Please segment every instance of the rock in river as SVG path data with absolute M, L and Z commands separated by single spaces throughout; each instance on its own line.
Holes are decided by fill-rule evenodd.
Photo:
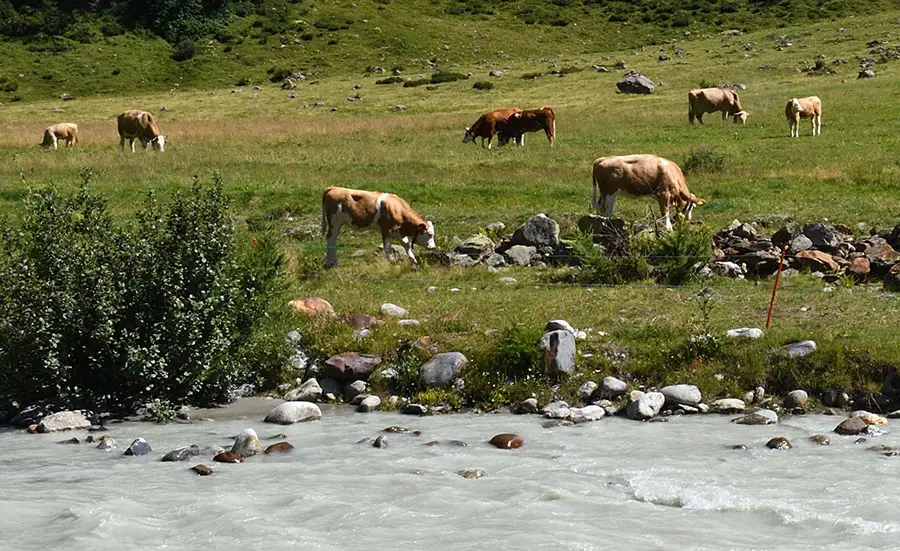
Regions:
M 231 452 L 239 455 L 243 457 L 250 457 L 263 451 L 257 434 L 254 429 L 248 428 L 242 431 L 236 438 L 231 450 Z M 297 402 L 289 402 L 292 404 Z
M 37 432 L 44 433 L 67 430 L 82 429 L 90 428 L 91 424 L 80 411 L 63 411 L 46 416 L 37 426 Z
M 814 443 L 814 444 L 822 446 L 826 446 L 830 445 L 830 439 L 826 435 L 822 434 L 817 434 L 809 437 L 810 442 Z
M 702 396 L 698 387 L 694 385 L 680 384 L 676 385 L 669 385 L 659 390 L 665 397 L 666 404 L 671 405 L 684 405 L 696 407 L 702 400 Z
M 228 463 L 242 463 L 243 459 L 241 455 L 231 452 L 227 451 L 223 451 L 214 456 L 213 461 L 217 462 Z
M 863 419 L 856 417 L 844 419 L 833 431 L 842 435 L 857 435 L 865 432 L 868 426 Z
M 133 456 L 138 456 L 145 455 L 153 450 L 146 440 L 142 438 L 136 438 L 124 453 L 124 455 Z
M 161 461 L 167 462 L 183 461 L 199 455 L 200 451 L 199 447 L 195 445 L 189 446 L 182 446 L 165 454 Z
M 512 433 L 503 433 L 495 435 L 495 436 L 488 442 L 498 448 L 505 449 L 514 449 L 522 447 L 524 443 L 524 438 L 520 435 Z
M 320 399 L 323 393 L 323 389 L 315 378 L 311 378 L 304 382 L 298 387 L 285 394 L 284 399 L 286 401 L 294 401 L 315 402 Z
M 370 395 L 362 400 L 357 408 L 357 412 L 371 412 L 377 410 L 381 405 L 381 398 L 375 395 Z
M 466 470 L 456 471 L 458 475 L 464 478 L 471 479 L 478 479 L 487 476 L 486 472 L 481 469 L 468 469 Z
M 791 449 L 792 445 L 788 439 L 784 437 L 776 437 L 769 440 L 766 444 L 769 449 L 784 450 Z
M 388 447 L 388 442 L 387 438 L 383 435 L 381 435 L 376 438 L 375 439 L 372 445 L 376 448 L 384 448 Z
M 212 468 L 202 464 L 199 464 L 192 467 L 191 470 L 198 474 L 200 476 L 207 476 L 212 475 L 214 471 Z
M 636 420 L 648 420 L 658 415 L 665 403 L 666 398 L 661 392 L 648 392 L 629 403 L 626 409 L 626 414 L 629 419 Z
M 268 446 L 264 452 L 266 455 L 274 453 L 286 453 L 290 452 L 294 450 L 294 446 L 287 442 L 278 442 Z
M 265 418 L 265 422 L 281 424 L 289 424 L 312 421 L 321 419 L 321 410 L 317 405 L 310 402 L 285 402 L 274 408 Z

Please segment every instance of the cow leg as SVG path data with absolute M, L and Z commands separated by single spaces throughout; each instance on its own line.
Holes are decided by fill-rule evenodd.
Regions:
M 120 135 L 120 149 L 123 153 L 124 152 L 125 144 L 125 137 Z
M 340 225 L 335 225 L 332 220 L 329 224 L 326 251 L 326 263 L 328 267 L 336 267 L 338 263 L 336 252 L 338 234 L 340 229 Z
M 525 134 L 524 133 L 520 135 L 519 134 L 517 146 L 520 147 L 524 146 L 524 136 Z
M 722 111 L 722 121 L 723 123 L 727 121 L 727 115 L 728 115 L 726 111 Z
M 658 196 L 658 200 L 662 217 L 666 218 L 665 219 L 665 226 L 667 230 L 672 230 L 672 223 L 670 217 L 669 211 L 670 205 L 670 195 L 667 193 L 662 193 Z
M 493 135 L 492 135 L 488 137 L 488 144 L 487 149 L 490 150 L 491 150 L 492 146 Z
M 383 248 L 386 260 L 390 263 L 392 255 L 392 250 L 391 237 L 388 231 L 383 229 L 382 232 L 383 244 Z
M 414 241 L 415 240 L 411 239 L 406 243 L 404 244 L 408 257 L 412 263 L 417 264 L 417 259 L 413 253 Z
M 53 136 L 53 148 L 54 150 L 58 150 L 58 139 L 54 134 Z
M 703 113 L 698 113 L 696 117 L 698 122 L 702 125 L 703 124 L 704 124 L 702 119 Z
M 603 204 L 605 207 L 605 216 L 611 218 L 613 215 L 614 208 L 616 196 L 618 192 L 611 194 L 605 194 L 603 197 Z
M 129 142 L 130 148 L 132 153 L 135 153 L 135 147 L 134 142 L 135 144 L 135 138 L 129 138 Z

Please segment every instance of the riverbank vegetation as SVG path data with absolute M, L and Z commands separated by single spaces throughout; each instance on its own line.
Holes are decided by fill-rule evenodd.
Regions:
M 350 8 L 307 3 L 314 39 L 295 42 L 248 21 L 231 21 L 268 36 L 202 45 L 194 57 L 179 66 L 163 38 L 126 35 L 55 53 L 34 53 L 20 40 L 1 43 L 0 72 L 16 89 L 0 93 L 0 211 L 7 231 L 4 258 L 4 382 L 26 401 L 55 393 L 105 403 L 106 397 L 205 401 L 218 399 L 230 384 L 250 381 L 266 388 L 306 375 L 290 367 L 283 336 L 296 328 L 314 361 L 348 350 L 377 355 L 406 377 L 403 392 L 425 401 L 491 408 L 529 396 L 574 393 L 582 381 L 614 375 L 640 386 L 692 381 L 708 396 L 736 395 L 751 388 L 879 391 L 884 372 L 900 366 L 900 344 L 895 337 L 900 298 L 876 285 L 824 281 L 805 272 L 784 279 L 772 327 L 760 341 L 728 341 L 727 328 L 764 325 L 772 281 L 689 278 L 684 262 L 677 278 L 653 278 L 638 265 L 628 278 L 601 280 L 567 268 L 451 268 L 424 254 L 421 266 L 385 262 L 375 233 L 340 235 L 340 268 L 324 270 L 324 240 L 319 234 L 321 192 L 330 185 L 396 192 L 436 223 L 439 248 L 446 251 L 492 222 L 504 222 L 510 234 L 526 217 L 543 211 L 560 223 L 562 238 L 581 240 L 576 221 L 589 210 L 591 161 L 602 155 L 652 152 L 689 165 L 688 185 L 706 204 L 694 210 L 694 230 L 708 235 L 737 219 L 770 234 L 789 221 L 841 223 L 861 235 L 900 223 L 898 137 L 890 122 L 900 114 L 893 100 L 900 62 L 872 51 L 896 48 L 898 11 L 760 28 L 748 22 L 741 34 L 730 33 L 732 18 L 680 27 L 621 21 L 595 39 L 586 38 L 595 18 L 574 14 L 566 26 L 529 24 L 507 9 L 514 3 L 485 3 L 497 13 L 472 12 L 474 3 L 456 3 L 463 13 L 404 10 L 397 3 L 360 2 L 349 30 L 339 24 Z M 463 129 L 489 108 L 553 106 L 558 120 L 558 142 L 551 149 L 541 135 L 529 135 L 526 147 L 490 151 L 461 143 Z M 685 91 L 704 83 L 746 83 L 740 95 L 750 117 L 745 127 L 707 117 L 706 126 L 688 126 Z M 560 318 L 592 331 L 578 346 L 578 371 L 562 382 L 543 373 L 538 341 L 548 320 Z M 165 154 L 119 152 L 114 116 L 133 106 L 154 111 L 168 140 Z M 434 351 L 461 351 L 470 359 L 464 390 L 456 393 L 423 389 L 410 374 Z M 823 135 L 789 140 L 783 106 L 790 97 L 812 94 L 824 99 Z M 402 305 L 421 325 L 401 325 L 389 318 L 361 341 L 339 316 L 352 313 L 376 314 L 384 301 Z M 44 126 L 64 120 L 79 123 L 82 141 L 73 150 L 47 151 L 35 147 Z M 286 303 L 295 296 L 321 296 L 332 303 L 339 317 L 310 320 L 290 315 Z M 661 84 L 653 96 L 637 97 L 614 93 L 625 67 L 639 70 Z M 440 68 L 474 77 L 418 87 L 377 83 L 376 65 L 405 79 L 429 78 Z M 615 212 L 628 222 L 652 223 L 651 200 L 620 197 Z M 781 345 L 810 337 L 820 348 L 802 360 L 780 355 Z M 269 78 L 281 69 L 310 75 L 288 91 Z M 194 275 L 193 261 L 173 252 L 195 251 L 211 268 Z M 856 79 L 864 58 L 875 59 L 876 78 Z M 601 4 L 573 2 L 564 13 L 601 9 Z M 392 16 L 391 34 L 357 30 L 387 23 Z M 314 24 L 334 12 L 335 31 Z M 450 21 L 458 32 L 425 32 Z M 493 36 L 483 31 L 498 21 L 510 22 Z M 52 232 L 41 237 L 39 218 L 52 222 Z M 493 82 L 492 89 L 473 90 L 473 81 Z M 86 168 L 93 175 L 85 191 L 80 191 Z M 386 43 L 364 54 L 373 37 Z M 38 270 L 37 258 L 61 271 Z M 54 99 L 65 91 L 77 97 L 72 102 Z M 453 37 L 448 50 L 434 36 Z M 218 186 L 194 188 L 196 178 Z M 609 268 L 593 257 L 598 275 Z M 649 28 L 664 34 L 638 39 Z

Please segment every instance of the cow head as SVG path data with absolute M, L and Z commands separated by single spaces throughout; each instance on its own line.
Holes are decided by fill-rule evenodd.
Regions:
M 165 135 L 159 135 L 150 140 L 150 144 L 154 150 L 164 152 L 165 142 Z
M 740 123 L 741 124 L 746 124 L 746 121 L 750 113 L 742 110 L 733 114 L 733 122 L 736 124 Z
M 433 223 L 430 221 L 426 221 L 425 223 L 419 224 L 415 238 L 415 243 L 428 249 L 434 249 L 436 246 L 434 239 L 435 232 Z
M 696 206 L 705 204 L 705 202 L 702 198 L 698 198 L 691 194 L 690 196 L 690 200 L 686 202 L 684 206 L 682 211 L 685 217 L 691 221 L 693 208 Z
M 803 111 L 803 108 L 798 98 L 792 98 L 791 103 L 791 112 L 795 114 Z
M 464 138 L 462 143 L 466 143 L 473 142 L 474 144 L 475 137 L 470 128 L 471 127 L 466 127 L 465 132 Z

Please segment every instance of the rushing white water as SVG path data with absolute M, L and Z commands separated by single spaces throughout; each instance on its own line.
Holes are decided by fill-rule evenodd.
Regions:
M 4 549 L 426 549 L 793 550 L 900 549 L 900 493 L 895 485 L 900 460 L 866 449 L 873 444 L 900 445 L 900 439 L 890 432 L 861 444 L 830 432 L 841 419 L 827 416 L 798 416 L 776 426 L 738 426 L 721 416 L 674 417 L 667 423 L 639 423 L 615 418 L 573 427 L 542 428 L 539 416 L 461 414 L 420 418 L 385 413 L 360 414 L 325 408 L 323 421 L 283 427 L 249 419 L 162 425 L 131 423 L 112 425 L 109 433 L 119 441 L 120 449 L 106 453 L 88 444 L 64 445 L 56 442 L 85 433 L 27 434 L 20 431 L 0 433 L 0 547 Z M 267 445 L 266 437 L 282 432 L 296 448 L 292 454 L 252 457 L 242 464 L 214 464 L 208 456 L 181 463 L 161 463 L 163 453 L 185 444 L 230 446 L 229 436 L 253 427 Z M 421 437 L 388 433 L 389 447 L 380 450 L 358 440 L 376 435 L 390 424 L 423 431 Z M 499 451 L 485 442 L 499 432 L 517 432 L 525 437 L 524 448 Z M 121 452 L 138 435 L 147 439 L 155 450 L 147 457 L 124 457 Z M 795 447 L 786 451 L 768 450 L 764 443 L 773 436 L 787 436 Z M 200 462 L 216 467 L 214 476 L 198 477 L 188 467 Z M 477 480 L 458 477 L 456 470 L 482 468 L 488 476 Z M 424 446 L 429 440 L 466 440 L 468 447 Z M 831 446 L 817 446 L 806 439 L 817 432 L 831 436 Z M 729 449 L 742 442 L 749 450 Z

